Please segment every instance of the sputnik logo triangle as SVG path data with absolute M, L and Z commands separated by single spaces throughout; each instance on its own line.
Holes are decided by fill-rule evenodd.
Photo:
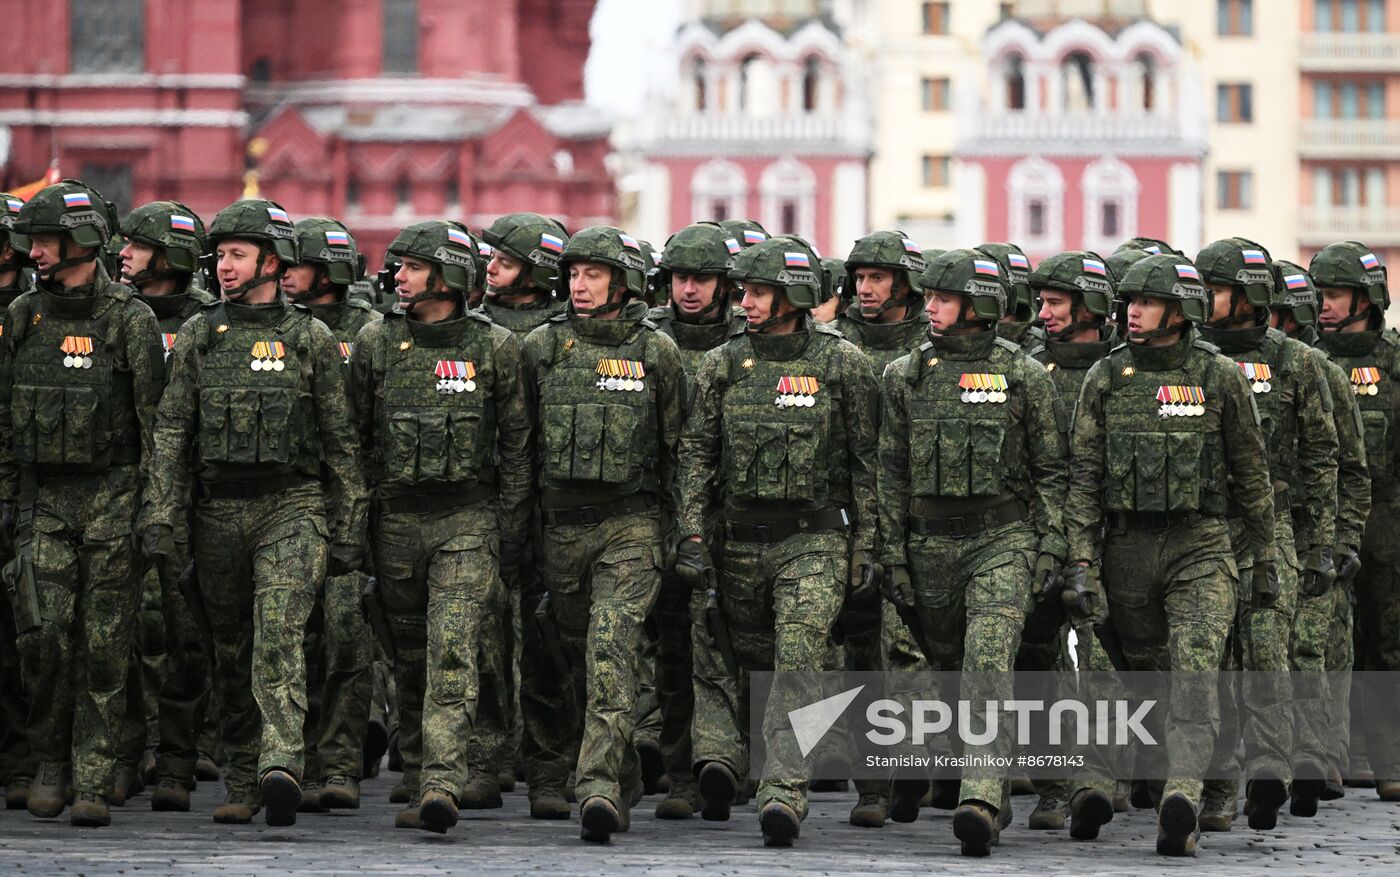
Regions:
M 811 752 L 859 694 L 865 686 L 861 685 L 817 702 L 791 711 L 787 713 L 803 758 Z

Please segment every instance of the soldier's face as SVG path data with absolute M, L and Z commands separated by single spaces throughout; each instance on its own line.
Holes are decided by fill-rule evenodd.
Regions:
M 1272 327 L 1289 335 L 1294 335 L 1300 328 L 1292 310 L 1280 308 L 1271 310 L 1270 321 Z
M 497 250 L 488 263 L 486 270 L 487 285 L 494 290 L 504 289 L 522 285 L 519 281 L 524 266 L 522 262 Z
M 283 292 L 290 297 L 302 297 L 312 292 L 316 279 L 316 268 L 312 265 L 296 265 L 288 268 L 284 273 L 280 281 Z
M 953 294 L 937 290 L 931 290 L 926 293 L 924 310 L 928 317 L 933 330 L 939 332 L 947 331 L 962 319 L 966 302 L 963 296 Z
M 1043 289 L 1040 294 L 1041 305 L 1038 316 L 1047 332 L 1057 333 L 1069 328 L 1074 323 L 1075 317 L 1074 297 L 1067 292 L 1051 289 Z
M 221 288 L 228 290 L 239 286 L 257 277 L 260 249 L 255 242 L 234 239 L 220 242 L 216 249 L 216 272 Z M 273 274 L 279 266 L 276 256 L 268 255 L 263 261 L 263 276 Z
M 1180 324 L 1185 321 L 1179 307 L 1171 307 L 1169 302 L 1163 299 L 1136 295 L 1129 298 L 1128 307 L 1128 331 L 1130 335 L 1140 335 L 1154 331 L 1163 325 L 1163 318 L 1166 314 L 1166 325 L 1173 326 Z
M 576 309 L 590 309 L 604 306 L 609 303 L 609 292 L 613 277 L 613 268 L 606 264 L 590 262 L 574 262 L 569 264 L 569 285 L 571 301 Z
M 61 238 L 58 234 L 42 233 L 35 233 L 30 236 L 31 244 L 30 257 L 38 271 L 44 272 L 60 261 Z
M 886 269 L 875 267 L 859 267 L 853 272 L 858 304 L 863 315 L 873 316 L 885 302 L 889 300 L 893 293 L 895 279 L 893 273 Z
M 155 253 L 155 248 L 135 240 L 128 239 L 118 255 L 121 261 L 123 279 L 128 281 L 133 277 L 151 266 L 151 261 Z
M 780 299 L 778 287 L 759 283 L 745 283 L 741 304 L 748 326 L 756 326 L 777 315 Z
M 1370 300 L 1358 290 L 1345 287 L 1320 287 L 1321 305 L 1320 321 L 1324 327 L 1337 325 L 1349 318 L 1354 300 L 1357 314 L 1365 313 L 1370 307 Z M 1366 329 L 1367 321 L 1361 320 L 1348 325 L 1347 330 L 1354 326 L 1361 327 L 1355 331 Z
M 719 288 L 719 277 L 715 275 L 702 275 L 677 272 L 672 275 L 672 297 L 682 314 L 696 315 L 712 304 Z
M 1233 290 L 1231 286 L 1217 283 L 1207 283 L 1206 285 L 1211 294 L 1211 319 L 1218 320 L 1231 316 Z M 1245 317 L 1252 315 L 1255 308 L 1245 300 L 1241 300 L 1236 307 L 1236 316 Z
M 432 266 L 428 263 L 410 256 L 405 256 L 394 278 L 396 292 L 400 299 L 409 299 L 428 291 L 428 284 L 432 274 Z M 439 278 L 437 291 L 442 291 L 446 289 L 445 285 Z

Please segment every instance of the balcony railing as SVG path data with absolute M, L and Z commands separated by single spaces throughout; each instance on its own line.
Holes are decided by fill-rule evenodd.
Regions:
M 1303 72 L 1371 72 L 1400 71 L 1400 34 L 1382 33 L 1314 33 L 1302 35 L 1299 62 Z
M 1311 206 L 1300 208 L 1298 219 L 1300 243 L 1306 246 L 1322 246 L 1340 240 L 1356 240 L 1375 247 L 1388 246 L 1400 246 L 1400 207 L 1359 207 L 1351 208 L 1331 206 L 1321 207 Z
M 1302 158 L 1335 159 L 1400 159 L 1400 120 L 1364 120 L 1304 119 L 1301 124 L 1299 149 Z
M 634 135 L 637 142 L 659 150 L 714 146 L 723 151 L 729 146 L 745 145 L 767 149 L 783 145 L 822 146 L 862 150 L 868 147 L 868 137 L 855 118 L 846 115 L 796 114 L 773 116 L 748 116 L 739 114 L 706 113 L 700 114 L 654 115 L 638 122 Z
M 1175 115 L 1138 113 L 1041 113 L 1001 111 L 973 118 L 967 136 L 960 141 L 959 150 L 964 153 L 981 154 L 1007 154 L 1044 150 L 1052 146 L 1075 148 L 1076 144 L 1095 150 L 1111 149 L 1118 152 L 1136 152 L 1145 153 L 1178 152 L 1196 142 L 1199 133 L 1187 130 Z

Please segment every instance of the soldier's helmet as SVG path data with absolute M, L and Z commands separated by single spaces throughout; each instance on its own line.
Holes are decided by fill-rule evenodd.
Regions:
M 66 234 L 77 246 L 101 251 L 118 230 L 112 219 L 112 212 L 106 200 L 94 189 L 78 180 L 66 179 L 42 189 L 20 208 L 11 230 L 27 238 L 37 233 L 54 234 Z
M 1146 237 L 1134 237 L 1120 244 L 1115 251 L 1131 249 L 1141 250 L 1150 255 L 1159 255 L 1163 254 L 1185 256 L 1182 252 L 1163 240 Z
M 474 258 L 475 268 L 475 285 L 479 288 L 484 286 L 486 277 L 487 267 L 495 251 L 493 246 L 485 241 L 480 234 L 472 235 L 476 245 L 476 253 Z M 552 284 L 546 289 L 552 289 Z
M 919 279 L 919 285 L 926 292 L 935 291 L 962 296 L 971 300 L 976 320 L 994 323 L 1006 315 L 1008 303 L 1008 286 L 1000 265 L 990 254 L 975 249 L 954 249 L 945 251 L 928 264 Z
M 1389 298 L 1386 267 L 1375 253 L 1359 242 L 1346 241 L 1330 244 L 1312 257 L 1309 267 L 1315 286 L 1319 289 L 1335 287 L 1348 288 L 1364 291 L 1374 307 L 1384 310 L 1388 308 Z
M 1129 247 L 1120 247 L 1104 260 L 1109 272 L 1111 280 L 1116 284 L 1121 282 L 1127 271 L 1132 265 L 1152 254 L 1140 249 Z
M 1185 320 L 1198 325 L 1206 320 L 1208 312 L 1208 295 L 1197 268 L 1184 257 L 1166 254 L 1160 254 L 1141 259 L 1130 267 L 1117 286 L 1117 295 L 1125 302 L 1132 297 L 1141 296 L 1179 302 Z
M 443 220 L 430 220 L 410 225 L 401 230 L 390 245 L 387 252 L 401 261 L 407 256 L 432 265 L 426 291 L 412 300 L 416 301 L 435 295 L 432 291 L 436 286 L 436 280 L 440 277 L 448 289 L 465 297 L 469 294 L 475 282 L 475 268 L 476 247 L 470 236 L 457 225 Z
M 295 225 L 301 263 L 322 266 L 331 283 L 339 286 L 348 287 L 364 276 L 364 257 L 359 251 L 355 240 L 348 228 L 335 219 L 324 217 L 313 217 L 299 220 Z
M 641 284 L 644 296 L 649 301 L 654 301 L 656 296 L 657 279 L 659 272 L 661 253 L 648 241 L 644 239 L 636 239 L 643 258 L 644 267 L 642 271 Z
M 215 248 L 223 240 L 247 240 L 273 252 L 285 267 L 300 262 L 296 230 L 286 211 L 278 203 L 264 199 L 245 199 L 233 203 L 216 214 L 208 229 L 209 244 Z
M 0 246 L 8 244 L 14 252 L 8 261 L 0 265 L 0 270 L 21 267 L 29 264 L 28 255 L 32 246 L 28 237 L 16 231 L 14 227 L 24 202 L 10 193 L 0 191 Z
M 199 261 L 208 250 L 204 224 L 199 216 L 186 205 L 173 201 L 154 201 L 133 209 L 121 224 L 121 232 L 126 238 L 150 247 L 163 255 L 171 271 L 186 274 L 193 274 L 199 268 Z M 145 279 L 139 276 L 152 271 L 149 266 L 135 277 L 129 279 L 134 282 Z
M 743 249 L 764 242 L 772 237 L 761 224 L 754 220 L 748 219 L 729 219 L 720 221 L 719 225 L 728 237 L 734 238 Z
M 1030 321 L 1034 315 L 1034 296 L 1029 283 L 1029 277 L 1032 267 L 1030 260 L 1019 246 L 1009 243 L 985 243 L 975 248 L 995 259 L 1002 271 L 1004 282 L 1008 285 L 1009 295 L 1007 313 L 1013 313 L 1018 321 Z
M 717 223 L 699 222 L 676 231 L 667 241 L 661 253 L 657 278 L 658 296 L 661 301 L 670 300 L 673 275 L 677 273 L 705 276 L 710 275 L 725 276 L 732 266 L 734 258 L 742 249 L 741 245 L 722 230 Z
M 1102 256 L 1090 251 L 1067 251 L 1047 257 L 1030 273 L 1028 281 L 1032 290 L 1038 295 L 1041 290 L 1050 289 L 1077 295 L 1086 309 L 1093 315 L 1105 318 L 1112 316 L 1114 301 L 1113 283 L 1108 267 Z
M 841 259 L 834 257 L 826 257 L 821 259 L 821 265 L 825 276 L 824 280 L 831 294 L 847 303 L 853 296 L 846 270 L 846 263 Z M 913 289 L 917 290 L 917 275 L 914 279 L 915 285 Z
M 1271 256 L 1262 245 L 1243 238 L 1234 237 L 1211 242 L 1197 254 L 1195 264 L 1203 282 L 1229 286 L 1244 293 L 1247 301 L 1257 309 L 1266 310 L 1270 305 L 1274 289 L 1274 277 L 1270 268 Z
M 878 267 L 887 269 L 905 280 L 907 295 L 918 297 L 918 278 L 926 266 L 922 251 L 918 244 L 900 230 L 876 231 L 857 240 L 845 262 L 845 273 L 848 278 L 853 278 L 858 267 Z
M 1294 320 L 1301 326 L 1311 326 L 1316 325 L 1319 299 L 1316 287 L 1308 271 L 1295 263 L 1284 260 L 1275 260 L 1270 267 L 1274 276 L 1274 291 L 1271 305 L 1272 309 L 1291 312 Z
M 555 289 L 559 273 L 559 260 L 569 237 L 563 225 L 558 220 L 536 213 L 522 212 L 503 215 L 481 232 L 481 239 L 491 247 L 523 263 L 526 267 L 536 289 L 547 291 Z
M 735 257 L 733 266 L 729 274 L 730 279 L 740 284 L 749 283 L 778 287 L 792 306 L 800 310 L 809 310 L 816 307 L 829 297 L 829 289 L 819 257 L 809 244 L 796 236 L 782 236 L 769 239 L 745 249 Z
M 559 276 L 557 284 L 561 297 L 569 298 L 569 265 L 576 262 L 590 262 L 608 265 L 618 270 L 623 278 L 624 299 L 641 297 L 645 291 L 645 275 L 652 262 L 648 255 L 644 254 L 640 242 L 620 229 L 609 226 L 592 226 L 579 231 L 568 240 L 559 258 Z

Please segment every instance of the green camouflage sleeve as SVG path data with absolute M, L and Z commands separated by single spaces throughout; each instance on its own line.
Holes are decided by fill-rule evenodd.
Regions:
M 679 537 L 701 536 L 708 540 L 714 535 L 707 531 L 707 522 L 715 519 L 718 501 L 717 496 L 721 480 L 718 472 L 721 448 L 721 415 L 722 393 L 720 374 L 724 364 L 724 348 L 720 347 L 705 354 L 695 376 L 690 412 L 681 437 L 679 448 L 679 469 L 677 479 L 679 503 L 676 531 Z
M 534 431 L 533 417 L 523 389 L 524 362 L 521 352 L 522 343 L 511 330 L 499 326 L 491 326 L 497 385 L 494 389 L 498 435 L 499 513 L 502 538 L 522 542 L 527 541 L 532 499 L 532 439 Z
M 1316 547 L 1330 547 L 1336 543 L 1336 516 L 1338 480 L 1338 439 L 1333 413 L 1334 401 L 1326 379 L 1323 360 L 1299 342 L 1302 352 L 1303 366 L 1296 406 L 1299 418 L 1297 433 L 1299 477 L 1304 493 L 1302 499 L 1306 512 L 1302 527 L 1294 534 L 1298 550 L 1302 554 Z
M 1027 403 L 1026 419 L 1023 424 L 1027 446 L 1029 473 L 1031 477 L 1031 510 L 1040 540 L 1039 551 L 1055 556 L 1062 562 L 1067 559 L 1068 550 L 1063 513 L 1068 483 L 1068 446 L 1056 414 L 1057 390 L 1048 372 L 1039 364 L 1027 357 L 1022 357 Z
M 851 512 L 854 516 L 851 549 L 874 552 L 878 550 L 878 517 L 877 478 L 879 445 L 879 393 L 870 359 L 850 342 L 843 340 L 838 345 L 841 357 L 840 369 L 845 385 L 842 396 L 842 415 L 845 421 L 851 492 Z
M 1068 547 L 1067 562 L 1097 562 L 1100 557 L 1103 513 L 1102 489 L 1106 472 L 1105 443 L 1104 398 L 1110 387 L 1110 367 L 1107 360 L 1101 360 L 1090 368 L 1081 388 L 1071 429 L 1068 485 L 1064 515 Z
M 1324 362 L 1326 375 L 1333 400 L 1333 417 L 1338 439 L 1336 542 L 1359 548 L 1371 508 L 1371 480 L 1367 464 L 1364 431 L 1360 408 L 1346 372 L 1336 363 L 1329 360 Z
M 679 447 L 685 423 L 685 412 L 688 400 L 687 380 L 678 348 L 670 337 L 660 332 L 652 332 L 652 353 L 657 368 L 657 433 L 659 440 L 657 467 L 663 528 L 671 528 L 677 520 L 677 511 L 680 504 L 677 478 Z
M 368 494 L 363 473 L 359 444 L 345 382 L 343 362 L 333 334 L 322 322 L 313 319 L 309 332 L 313 365 L 312 394 L 315 405 L 324 469 L 328 474 L 327 490 L 329 505 L 338 518 L 331 523 L 333 543 L 363 546 L 368 515 Z
M 1273 497 L 1272 481 L 1268 469 L 1268 454 L 1252 392 L 1242 370 L 1230 359 L 1216 353 L 1212 367 L 1212 383 L 1222 397 L 1222 428 L 1227 468 L 1232 476 L 1229 487 L 1231 498 L 1242 511 L 1241 519 L 1256 562 L 1275 561 Z
M 363 326 L 357 334 L 351 354 L 349 380 L 349 394 L 351 401 L 351 411 L 354 417 L 363 476 L 368 491 L 372 492 L 375 486 L 375 468 L 373 464 L 376 452 L 374 441 L 375 400 L 381 392 L 375 360 L 378 355 L 383 328 L 381 321 L 372 321 Z
M 192 453 L 193 439 L 198 426 L 197 416 L 199 397 L 199 360 L 197 343 L 206 333 L 206 317 L 198 312 L 179 328 L 174 346 L 169 379 L 160 397 L 153 429 L 153 458 L 148 468 L 145 517 L 143 526 L 158 525 L 175 528 L 176 524 L 185 520 L 188 510 L 185 506 L 191 490 L 193 475 Z
M 134 299 L 129 302 L 124 316 L 126 323 L 124 335 L 126 346 L 124 353 L 130 371 L 135 411 L 140 429 L 142 485 L 148 484 L 154 453 L 153 439 L 157 408 L 165 388 L 163 362 L 159 368 L 151 353 L 161 349 L 159 325 L 152 310 L 142 302 Z
M 10 366 L 13 356 L 13 340 L 15 336 L 16 315 L 20 309 L 19 302 L 30 294 L 23 294 L 8 306 L 5 325 L 8 329 L 0 340 L 0 359 L 4 366 L 0 371 L 0 499 L 14 500 L 18 493 L 18 466 L 13 453 L 12 388 L 12 372 Z
M 906 375 L 912 361 L 912 354 L 890 363 L 884 371 L 880 383 L 880 423 L 877 483 L 880 541 L 879 558 L 886 567 L 906 565 L 906 515 L 909 507 L 910 491 L 908 397 L 910 388 Z

